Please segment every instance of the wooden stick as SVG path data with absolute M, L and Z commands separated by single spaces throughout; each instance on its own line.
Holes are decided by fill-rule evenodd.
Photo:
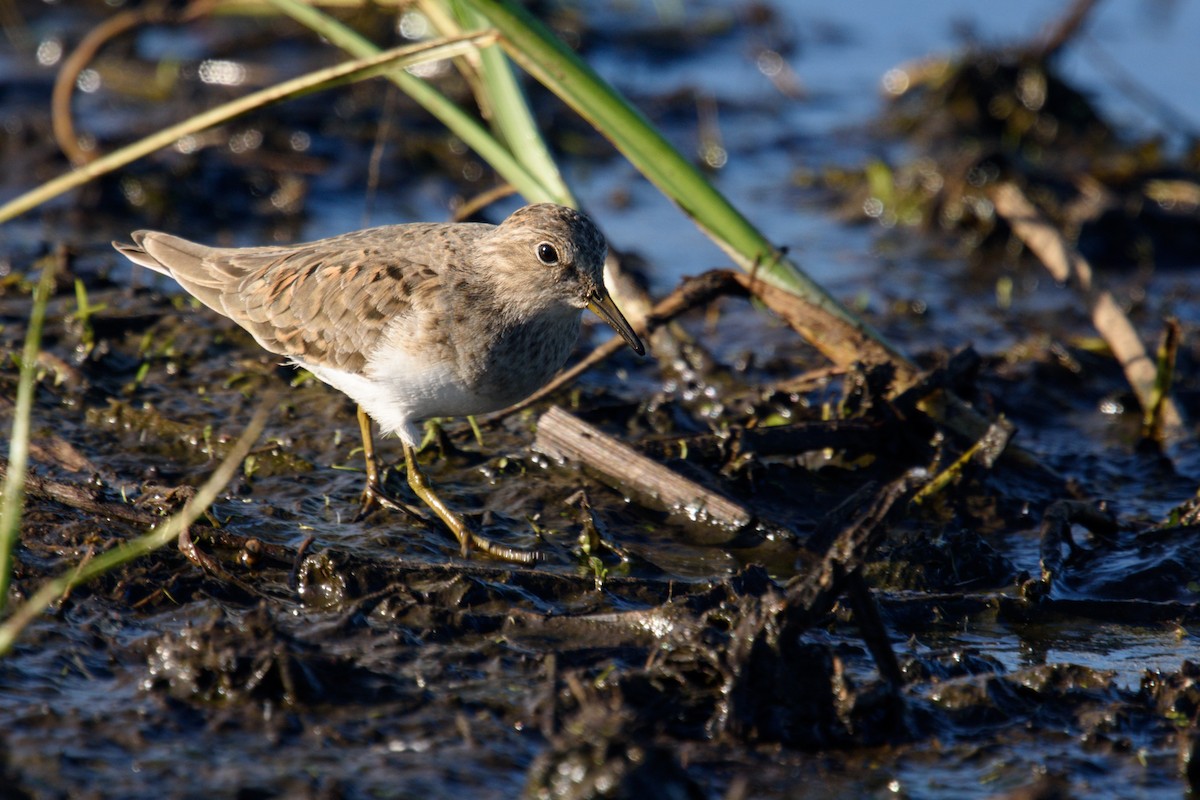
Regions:
M 1098 0 L 1075 0 L 1068 7 L 1066 13 L 1060 18 L 1052 22 L 1029 48 L 1031 55 L 1039 60 L 1047 60 L 1052 58 L 1065 46 L 1078 36 L 1098 4 Z
M 1100 289 L 1095 285 L 1093 269 L 1087 261 L 1062 235 L 1014 183 L 1004 182 L 992 188 L 990 196 L 998 214 L 1008 222 L 1014 233 L 1041 261 L 1054 278 L 1061 283 L 1072 281 L 1078 286 L 1087 304 L 1094 326 L 1111 349 L 1143 409 L 1148 412 L 1154 403 L 1156 371 L 1154 362 L 1148 354 L 1134 327 L 1109 291 Z M 1164 441 L 1176 441 L 1186 433 L 1180 412 L 1170 395 L 1161 399 L 1160 416 Z
M 579 462 L 594 471 L 608 484 L 637 496 L 648 505 L 672 513 L 683 513 L 693 520 L 714 525 L 734 535 L 753 521 L 751 513 L 740 505 L 686 478 L 641 454 L 560 408 L 552 407 L 539 420 L 534 449 L 556 459 Z M 733 536 L 725 535 L 721 541 L 727 541 Z

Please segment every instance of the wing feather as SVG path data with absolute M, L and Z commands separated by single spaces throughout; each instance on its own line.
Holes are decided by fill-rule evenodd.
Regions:
M 310 364 L 359 372 L 394 320 L 413 313 L 413 298 L 426 299 L 438 295 L 444 272 L 436 258 L 421 259 L 422 248 L 408 249 L 399 245 L 431 238 L 445 240 L 447 225 L 390 225 L 292 247 L 212 248 L 165 234 L 143 231 L 133 234 L 136 245 L 118 245 L 118 249 L 136 263 L 172 276 L 189 293 L 245 328 L 266 350 Z

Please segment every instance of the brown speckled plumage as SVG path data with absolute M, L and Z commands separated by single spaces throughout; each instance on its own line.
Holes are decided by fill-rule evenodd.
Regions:
M 386 431 L 398 434 L 409 449 L 417 442 L 416 423 L 430 417 L 486 413 L 517 401 L 539 388 L 562 366 L 578 334 L 581 308 L 592 308 L 641 354 L 643 346 L 609 298 L 602 282 L 606 243 L 590 219 L 571 209 L 546 203 L 519 208 L 500 225 L 415 223 L 372 228 L 304 244 L 245 248 L 213 248 L 159 232 L 135 231 L 132 244 L 113 244 L 135 263 L 170 276 L 201 302 L 245 328 L 268 351 L 283 355 L 354 399 Z M 368 452 L 368 493 L 374 491 L 369 428 L 363 421 L 364 445 Z
M 136 245 L 118 245 L 118 249 L 137 263 L 170 276 L 205 305 L 239 323 L 268 351 L 309 362 L 359 373 L 389 323 L 417 308 L 430 307 L 443 286 L 444 273 L 455 268 L 453 262 L 438 257 L 437 246 L 445 240 L 468 240 L 494 228 L 483 225 L 408 224 L 372 228 L 304 244 L 245 248 L 212 248 L 153 231 L 136 231 L 132 236 Z

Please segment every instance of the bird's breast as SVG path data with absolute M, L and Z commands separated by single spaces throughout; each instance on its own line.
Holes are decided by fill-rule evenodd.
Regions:
M 579 334 L 581 313 L 574 309 L 572 313 L 551 315 L 509 328 L 495 338 L 482 361 L 482 368 L 476 376 L 478 392 L 498 399 L 498 409 L 523 399 L 547 383 L 563 365 L 573 348 Z
M 333 376 L 317 375 L 357 400 L 386 429 L 398 430 L 401 423 L 413 423 L 430 417 L 476 415 L 501 409 L 528 396 L 546 383 L 563 366 L 577 339 L 580 326 L 580 311 L 565 314 L 549 314 L 517 324 L 497 325 L 499 317 L 474 325 L 472 330 L 442 326 L 439 337 L 406 335 L 391 338 L 372 353 L 362 374 L 353 380 L 329 380 Z M 411 323 L 406 332 L 414 333 Z

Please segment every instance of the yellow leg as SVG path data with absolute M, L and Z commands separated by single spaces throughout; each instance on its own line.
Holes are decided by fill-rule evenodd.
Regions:
M 468 557 L 471 546 L 495 558 L 525 564 L 533 563 L 541 558 L 541 554 L 534 551 L 521 550 L 497 543 L 469 529 L 462 519 L 449 508 L 434 491 L 428 480 L 417 464 L 414 449 L 410 444 L 403 443 L 409 485 L 413 491 L 452 531 L 460 543 L 462 556 Z
M 424 517 L 415 509 L 407 504 L 393 498 L 384 490 L 380 471 L 374 448 L 371 421 L 360 405 L 357 411 L 357 416 L 363 443 L 363 449 L 366 468 L 366 484 L 362 493 L 360 510 L 356 518 L 360 520 L 377 507 L 382 507 L 408 514 L 419 520 L 424 521 Z

